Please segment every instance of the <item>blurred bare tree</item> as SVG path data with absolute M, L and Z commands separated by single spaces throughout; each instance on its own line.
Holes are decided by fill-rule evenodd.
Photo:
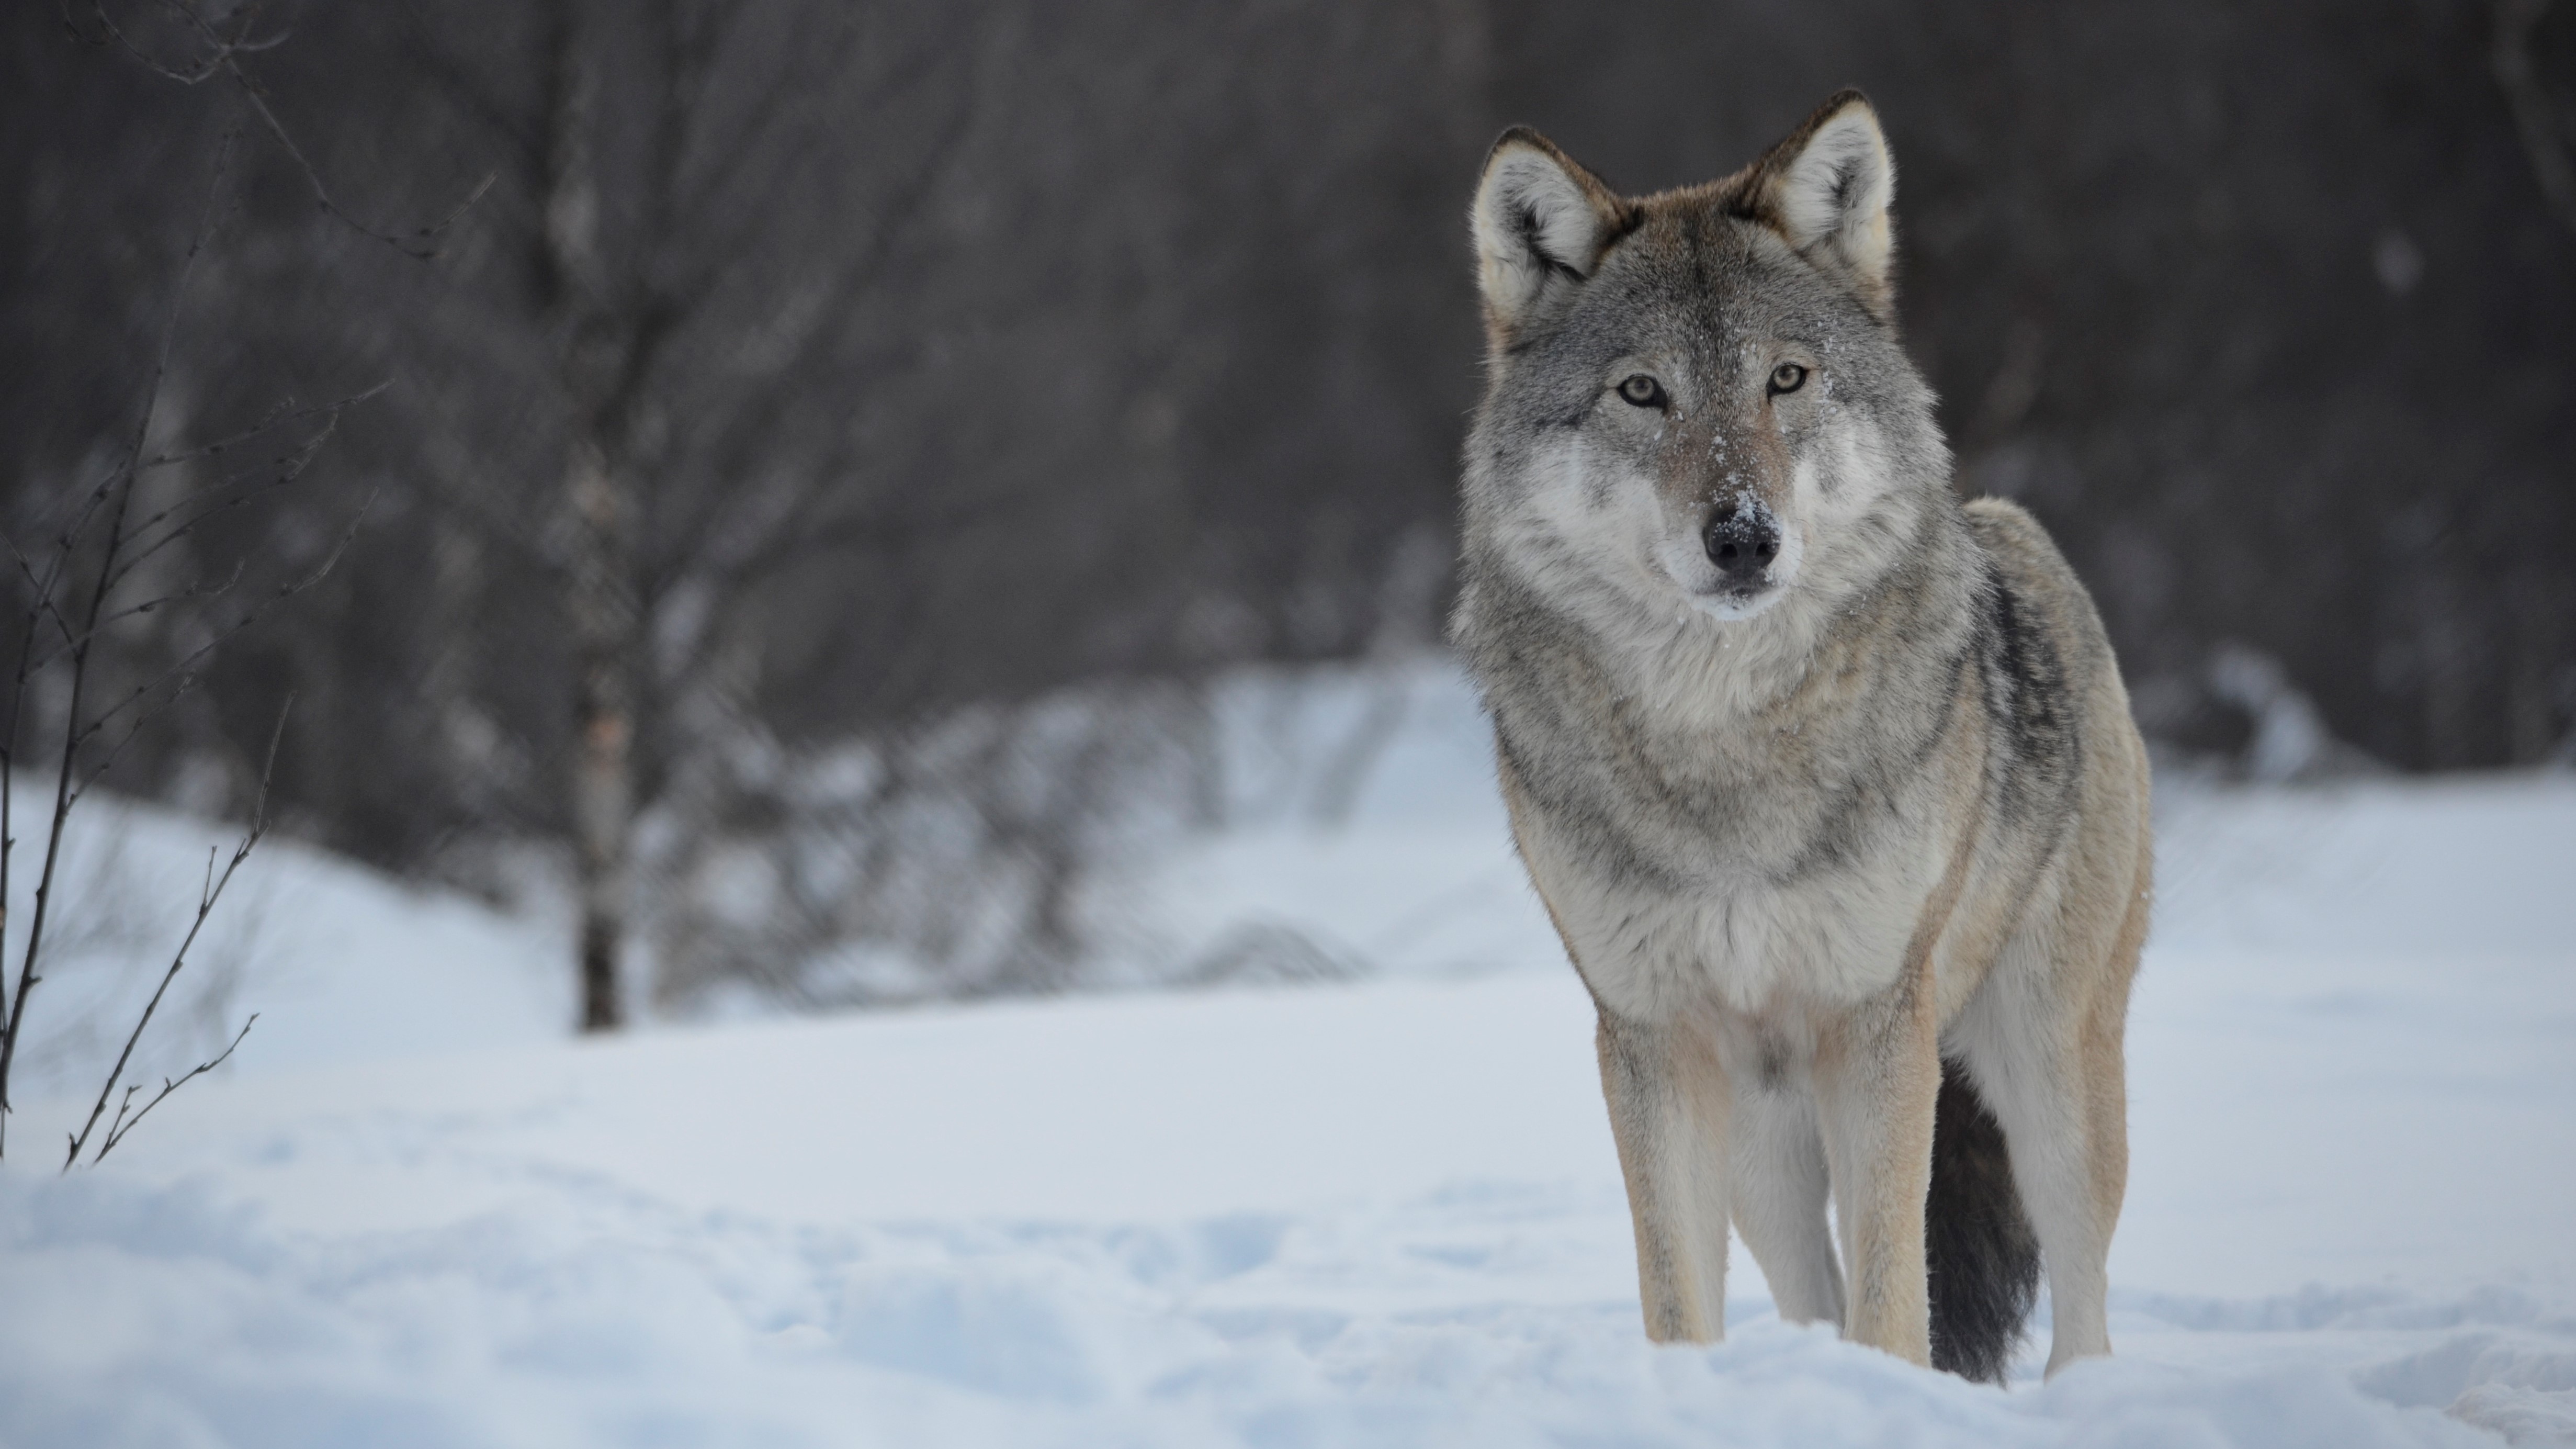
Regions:
M 847 405 L 891 359 L 856 324 L 973 117 L 977 81 L 971 37 L 872 7 L 665 0 L 642 7 L 553 0 L 542 6 L 456 4 L 411 15 L 401 39 L 471 149 L 489 149 L 506 179 L 477 238 L 492 262 L 464 267 L 452 299 L 422 315 L 453 363 L 418 389 L 437 417 L 490 409 L 492 381 L 543 399 L 555 458 L 542 482 L 456 449 L 427 480 L 452 529 L 450 555 L 526 547 L 558 601 L 554 621 L 569 642 L 570 762 L 562 772 L 579 910 L 580 1021 L 585 1031 L 615 1028 L 625 1012 L 621 964 L 632 929 L 637 823 L 663 793 L 737 738 L 756 647 L 745 616 L 763 584 L 831 545 L 921 524 L 847 488 L 860 442 Z M 451 665 L 435 677 L 451 693 L 465 686 L 465 670 Z M 437 704 L 465 719 L 472 706 L 452 697 Z
M 670 1003 L 739 985 L 810 1004 L 1068 985 L 1085 959 L 1079 887 L 1140 809 L 1208 819 L 1207 681 L 1239 662 L 1352 659 L 1428 646 L 1445 590 L 1455 448 L 1478 348 L 1459 214 L 1483 147 L 1505 121 L 1531 121 L 1631 189 L 1698 180 L 1740 162 L 1842 83 L 1870 89 L 1898 147 L 1904 321 L 1946 404 L 1966 486 L 2016 495 L 2046 518 L 2095 587 L 2153 733 L 2267 771 L 2533 763 L 2567 750 L 2576 712 L 2576 243 L 2555 202 L 2576 98 L 2576 11 L 2539 0 L 2414 0 L 1770 5 L 1641 0 L 1610 18 L 1528 0 L 1194 7 L 1157 0 L 836 6 L 817 0 L 418 0 L 364 7 L 273 0 L 257 30 L 295 43 L 226 57 L 353 217 L 490 188 L 425 267 L 390 249 L 337 246 L 305 170 L 265 154 L 245 177 L 246 238 L 207 291 L 225 347 L 173 376 L 172 416 L 233 416 L 269 381 L 328 397 L 350 376 L 397 380 L 335 443 L 381 501 L 311 615 L 225 657 L 203 691 L 119 762 L 118 786 L 207 810 L 244 810 L 276 696 L 299 697 L 275 788 L 282 827 L 393 868 L 505 891 L 550 871 L 579 909 L 587 1022 L 604 1025 L 646 988 L 617 974 L 631 954 Z M 131 356 L 185 157 L 166 144 L 168 99 L 102 67 L 39 5 L 6 18 L 0 310 L 12 337 L 0 415 L 10 506 L 60 488 L 115 432 L 118 356 Z M 318 558 L 331 520 L 292 506 L 228 539 Z M 147 629 L 115 644 L 138 660 L 173 643 Z M 1352 736 L 1355 780 L 1385 709 Z

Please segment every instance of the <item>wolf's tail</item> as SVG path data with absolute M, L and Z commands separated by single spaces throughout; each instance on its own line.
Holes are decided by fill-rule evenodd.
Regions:
M 2017 1191 L 2002 1131 L 1959 1064 L 1945 1060 L 1937 1103 L 1931 1180 L 1926 1219 L 1932 1365 L 1975 1381 L 2003 1382 L 2036 1298 L 2040 1274 L 2040 1249 Z

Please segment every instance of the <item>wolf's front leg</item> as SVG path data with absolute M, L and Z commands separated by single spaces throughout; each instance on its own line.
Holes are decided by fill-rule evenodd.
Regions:
M 1726 1079 L 1706 1038 L 1679 1025 L 1626 1022 L 1605 1009 L 1600 1013 L 1597 1040 L 1606 1099 L 1632 1213 L 1646 1331 L 1654 1341 L 1713 1341 L 1723 1336 L 1727 1231 L 1726 1133 L 1730 1099 Z
M 1829 1034 L 1815 1069 L 1820 1119 L 1839 1217 L 1848 1294 L 1844 1336 L 1928 1367 L 1930 1350 L 1925 1226 L 1934 1121 L 1940 1078 L 1937 1036 L 1926 1012 L 1908 1000 L 1858 1012 Z

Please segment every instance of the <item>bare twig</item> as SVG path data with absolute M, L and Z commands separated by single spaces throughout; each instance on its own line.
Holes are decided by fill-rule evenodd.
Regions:
M 264 472 L 265 468 L 248 469 L 199 491 L 139 522 L 116 546 L 123 559 L 111 580 L 111 586 L 215 516 L 247 504 L 259 495 L 297 482 L 336 430 L 343 411 L 384 391 L 387 382 L 349 397 L 325 410 L 325 423 L 295 449 L 265 466 L 276 470 L 239 493 L 226 492 Z M 192 506 L 196 511 L 169 526 L 169 532 L 145 542 L 146 534 Z
M 300 476 L 347 408 L 381 390 L 381 386 L 320 409 L 326 424 L 301 446 L 276 462 L 277 474 L 250 491 L 202 505 L 170 524 L 185 502 L 129 528 L 126 515 L 169 367 L 176 328 L 194 266 L 212 230 L 219 196 L 239 130 L 227 129 L 205 207 L 182 268 L 164 324 L 140 415 L 123 456 L 56 539 L 41 577 L 12 542 L 9 549 L 37 595 L 18 663 L 0 766 L 0 891 L 5 891 L 11 845 L 5 834 L 14 782 L 5 777 L 32 676 L 54 662 L 68 660 L 71 687 L 56 775 L 54 808 L 16 989 L 0 1022 L 0 1133 L 5 1133 L 8 1081 L 32 988 L 40 982 L 44 935 L 69 812 L 114 763 L 156 711 L 137 713 L 110 747 L 91 755 L 86 748 L 119 718 L 165 689 L 173 700 L 193 683 L 197 665 L 280 602 L 315 586 L 342 557 L 366 511 L 365 505 L 318 567 L 275 588 L 157 676 L 97 714 L 84 717 L 90 653 L 102 630 L 114 621 L 186 599 L 216 597 L 231 590 L 241 571 L 214 588 L 199 586 L 111 610 L 111 591 L 141 562 L 223 510 Z M 198 919 L 131 1036 L 100 1100 L 101 1109 L 225 883 L 265 831 L 269 772 L 263 772 L 257 821 L 222 876 L 202 891 Z M 105 524 L 95 579 L 79 624 L 67 617 L 55 594 L 103 511 Z M 49 616 L 64 638 L 58 647 L 38 654 L 33 631 Z M 74 1159 L 100 1115 L 96 1110 L 72 1145 Z M 270 770 L 284 723 L 283 713 L 270 750 Z M 200 452 L 211 452 L 239 441 L 228 438 Z M 261 430 L 291 414 L 273 413 Z M 238 478 L 208 491 L 219 496 Z M 111 1141 L 123 1134 L 111 1123 Z
M 256 84 L 228 55 L 222 62 L 274 138 L 302 170 L 320 208 L 352 230 L 423 261 L 439 256 L 438 247 L 422 244 L 445 233 L 492 188 L 498 178 L 498 172 L 489 172 L 440 219 L 404 235 L 381 231 L 357 219 L 334 200 L 318 169 L 301 151 Z
M 158 406 L 190 278 L 213 228 L 229 162 L 239 132 L 228 127 L 218 150 L 214 174 L 165 317 L 142 407 L 124 455 L 59 540 L 40 596 L 50 601 L 54 584 L 68 566 L 77 541 L 102 504 L 108 507 L 107 545 L 80 633 L 92 633 L 105 606 L 107 587 L 140 459 Z M 4 1026 L 0 1026 L 0 1146 L 5 1146 L 9 1080 L 30 994 L 42 978 L 38 973 L 45 927 L 70 808 L 76 796 L 73 785 L 82 737 L 81 711 L 90 647 L 85 640 L 71 650 L 71 681 L 63 747 L 57 767 L 54 808 L 15 991 Z M 28 640 L 22 649 L 5 742 L 13 757 L 20 713 L 27 693 L 27 660 L 32 654 L 35 622 L 31 612 Z M 6 811 L 0 811 L 0 838 L 7 835 Z
M 195 682 L 195 667 L 279 604 L 318 585 L 332 570 L 353 541 L 376 496 L 371 492 L 321 563 L 311 572 L 276 587 L 160 675 L 136 688 L 96 717 L 74 737 L 77 748 L 104 732 L 110 721 L 139 704 L 165 686 L 172 686 L 170 699 L 184 693 Z M 152 717 L 149 713 L 138 715 L 74 790 L 71 798 L 75 802 L 97 782 Z
M 117 1120 L 112 1123 L 92 1163 L 99 1162 L 139 1124 L 145 1115 L 187 1082 L 216 1068 L 229 1058 L 258 1018 L 259 1013 L 253 1012 L 222 1052 L 174 1080 L 166 1078 L 160 1091 L 129 1119 L 125 1118 L 124 1103 L 120 1104 Z M 140 1088 L 137 1084 L 128 1088 L 124 1102 L 130 1103 L 132 1094 Z
M 75 649 L 86 646 L 111 626 L 124 619 L 149 614 L 171 604 L 190 600 L 216 598 L 228 593 L 241 577 L 244 565 L 237 559 L 233 572 L 223 583 L 208 588 L 202 580 L 183 589 L 115 609 L 103 615 L 89 628 L 80 634 L 67 636 L 64 642 L 33 662 L 27 671 L 30 675 Z
M 52 537 L 41 569 L 13 539 L 0 538 L 31 597 L 0 737 L 0 954 L 5 954 L 16 746 L 39 673 L 58 667 L 68 683 L 48 832 L 14 994 L 0 978 L 0 1145 L 5 1145 L 10 1077 L 33 988 L 43 980 L 48 926 L 70 813 L 143 728 L 189 690 L 203 661 L 279 603 L 316 585 L 342 558 L 374 499 L 365 501 L 318 566 L 271 588 L 160 673 L 103 710 L 90 711 L 93 651 L 110 625 L 178 604 L 227 596 L 240 582 L 245 566 L 146 598 L 118 597 L 119 587 L 149 561 L 222 514 L 301 477 L 350 407 L 385 390 L 383 384 L 311 409 L 283 401 L 242 432 L 147 457 L 146 447 L 163 404 L 177 335 L 197 265 L 214 231 L 243 124 L 225 126 L 202 209 L 173 286 L 130 435 Z M 409 244 L 444 231 L 484 188 L 432 226 L 400 238 L 366 228 L 341 210 L 239 60 L 278 43 L 283 34 L 254 39 L 259 0 L 236 7 L 220 30 L 192 0 L 157 0 L 202 42 L 202 53 L 181 66 L 164 63 L 118 25 L 105 0 L 63 0 L 65 22 L 83 40 L 117 45 L 158 76 L 189 86 L 225 75 L 310 182 L 323 209 L 362 233 L 424 255 Z M 194 918 L 119 1052 L 82 1130 L 68 1136 L 66 1171 L 95 1142 L 98 1162 L 179 1087 L 228 1060 L 258 1017 L 255 1013 L 217 1055 L 173 1079 L 137 1108 L 142 1083 L 124 1081 L 138 1046 L 230 882 L 269 829 L 269 794 L 288 713 L 282 709 L 265 757 L 250 828 L 219 871 L 211 852 Z M 233 472 L 136 521 L 138 479 L 144 471 L 215 458 L 286 425 L 318 418 L 320 423 L 266 464 Z M 97 34 L 85 34 L 74 17 L 78 6 L 96 21 Z M 62 637 L 57 648 L 36 649 L 48 627 Z
M 264 89 L 240 64 L 240 56 L 267 49 L 284 40 L 283 34 L 254 42 L 249 37 L 258 6 L 245 6 L 233 32 L 227 36 L 190 0 L 162 0 L 163 5 L 205 44 L 206 52 L 188 64 L 174 66 L 149 52 L 116 24 L 104 0 L 90 0 L 89 9 L 103 35 L 145 68 L 166 79 L 193 86 L 220 73 L 230 79 L 266 129 L 302 173 L 321 210 L 355 232 L 425 261 L 438 256 L 438 248 L 429 243 L 452 227 L 498 180 L 498 172 L 489 173 L 438 220 L 407 233 L 381 230 L 357 218 L 334 198 L 328 184 L 270 105 Z M 75 34 L 82 34 L 66 6 L 66 20 Z
M 227 450 L 265 434 L 287 423 L 311 417 L 325 416 L 335 424 L 340 413 L 356 403 L 373 398 L 391 386 L 390 378 L 364 390 L 324 404 L 298 409 L 288 400 L 283 401 L 250 428 L 182 452 L 160 455 L 144 461 L 142 468 L 151 469 L 214 457 Z
M 223 892 L 269 829 L 268 799 L 276 758 L 293 701 L 290 695 L 274 727 L 249 828 L 217 876 L 210 851 L 207 877 L 194 918 L 172 961 L 132 1029 L 81 1132 L 71 1135 L 64 1170 L 75 1164 L 125 1072 L 135 1048 L 174 980 L 184 967 L 189 952 Z M 231 1053 L 229 1046 L 223 1054 L 173 1082 L 166 1080 L 162 1092 L 142 1109 L 147 1112 L 179 1084 L 208 1070 Z M 98 1156 L 102 1157 L 121 1135 L 113 1123 Z
M 257 5 L 244 6 L 233 36 L 219 36 L 195 13 L 177 5 L 170 6 L 212 43 L 208 54 L 195 63 L 177 67 L 159 59 L 136 42 L 115 21 L 102 0 L 93 0 L 90 8 L 105 37 L 157 75 L 190 87 L 212 77 L 228 58 L 238 52 L 264 50 L 276 43 L 276 39 L 251 44 L 246 37 L 256 17 Z M 96 38 L 82 35 L 67 0 L 64 15 L 66 26 L 74 35 L 96 42 Z
M 14 542 L 4 533 L 0 533 L 0 547 L 5 547 L 34 593 L 30 621 L 32 627 L 41 618 L 51 618 L 67 640 L 73 637 L 72 627 L 55 605 L 51 595 L 51 584 L 37 576 L 32 564 Z M 17 675 L 20 684 L 33 670 L 26 665 L 24 651 Z M 25 648 L 32 649 L 35 629 L 31 627 Z M 49 568 L 48 579 L 53 574 Z

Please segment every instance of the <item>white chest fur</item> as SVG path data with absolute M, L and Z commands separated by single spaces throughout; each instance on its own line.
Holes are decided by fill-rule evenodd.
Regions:
M 1538 813 L 1520 831 L 1527 864 L 1567 934 L 1579 968 L 1603 1003 L 1631 1020 L 1660 1020 L 1711 1006 L 1752 1015 L 1786 1004 L 1848 1005 L 1884 990 L 1896 981 L 1939 870 L 1939 851 L 1908 851 L 1890 839 L 1854 867 L 1783 883 L 1713 871 L 1676 887 L 1610 880 L 1575 856 Z

